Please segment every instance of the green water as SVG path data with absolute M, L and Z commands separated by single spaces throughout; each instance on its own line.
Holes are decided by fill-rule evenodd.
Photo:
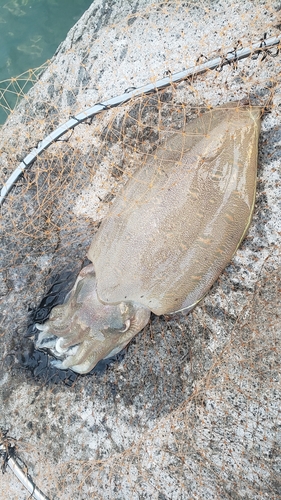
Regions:
M 0 0 L 0 82 L 9 78 L 18 76 L 30 68 L 34 68 L 39 66 L 52 57 L 61 41 L 63 41 L 68 31 L 88 8 L 91 4 L 93 0 Z M 7 113 L 3 108 L 3 96 L 0 95 L 0 123 L 3 123 Z M 9 101 L 9 106 L 13 107 L 14 101 L 12 96 L 8 92 L 6 97 Z M 4 89 L 7 84 L 0 83 L 0 91 Z

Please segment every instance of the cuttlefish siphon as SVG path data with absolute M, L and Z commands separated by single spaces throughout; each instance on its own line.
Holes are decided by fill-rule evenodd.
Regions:
M 151 311 L 157 315 L 191 311 L 205 295 L 233 256 L 244 237 L 251 221 L 255 201 L 258 143 L 260 127 L 261 108 L 236 102 L 217 107 L 204 113 L 189 123 L 181 130 L 171 133 L 147 160 L 144 166 L 139 167 L 115 199 L 108 215 L 103 221 L 90 246 L 88 257 L 92 263 L 82 269 L 64 303 L 53 308 L 49 318 L 45 323 L 36 325 L 40 331 L 35 346 L 40 349 L 48 349 L 56 359 L 51 362 L 60 369 L 69 368 L 78 373 L 87 373 L 102 359 L 110 357 L 119 352 L 148 323 Z

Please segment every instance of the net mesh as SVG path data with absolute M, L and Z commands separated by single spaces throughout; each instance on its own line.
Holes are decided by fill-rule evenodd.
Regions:
M 49 498 L 215 499 L 220 498 L 277 499 L 281 497 L 280 372 L 280 170 L 280 76 L 280 55 L 275 49 L 224 67 L 221 71 L 211 71 L 102 113 L 68 132 L 40 155 L 15 184 L 1 208 L 0 320 L 1 324 L 1 427 L 15 438 L 16 452 L 37 484 Z M 49 371 L 46 359 L 41 358 L 26 369 L 25 361 L 33 356 L 33 340 L 25 336 L 33 313 L 60 272 L 77 273 L 83 264 L 90 242 L 121 188 L 172 130 L 177 131 L 203 111 L 214 106 L 244 98 L 268 108 L 263 116 L 260 140 L 256 206 L 249 233 L 232 261 L 204 299 L 190 314 L 162 317 L 152 316 L 150 323 L 129 345 L 124 356 L 99 373 L 75 378 L 71 386 Z M 117 7 L 111 16 L 93 6 L 29 93 L 23 90 L 37 79 L 37 70 L 1 88 L 1 107 L 10 112 L 10 92 L 22 99 L 1 130 L 1 178 L 5 181 L 24 156 L 43 138 L 72 115 L 110 96 L 120 94 L 128 87 L 154 81 L 166 71 L 176 72 L 216 53 L 225 54 L 267 36 L 277 35 L 281 25 L 278 5 L 266 0 L 255 5 L 251 2 L 200 3 L 164 2 L 149 5 L 132 3 L 131 10 L 121 14 Z M 26 499 L 26 492 L 13 477 L 10 471 L 0 478 L 0 491 L 3 498 Z M 88 37 L 96 44 L 91 50 L 82 38 L 83 26 L 98 21 L 103 20 Z M 64 80 L 59 65 L 65 70 L 73 62 Z
M 0 123 L 4 123 L 6 119 L 20 101 L 21 99 L 25 97 L 28 91 L 37 82 L 40 75 L 48 66 L 48 62 L 39 67 L 29 70 L 14 78 L 7 79 L 0 82 Z

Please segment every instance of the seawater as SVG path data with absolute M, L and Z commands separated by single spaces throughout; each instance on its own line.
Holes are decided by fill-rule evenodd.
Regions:
M 11 107 L 15 104 L 16 95 L 13 99 L 11 92 L 6 94 L 7 103 L 2 93 L 9 84 L 9 79 L 20 75 L 31 68 L 36 68 L 52 57 L 60 43 L 64 40 L 68 31 L 88 8 L 93 0 L 0 0 L 0 123 L 3 123 Z M 28 84 L 25 89 L 26 91 L 32 84 Z

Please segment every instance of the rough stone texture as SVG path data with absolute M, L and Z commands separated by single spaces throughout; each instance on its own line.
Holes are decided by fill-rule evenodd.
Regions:
M 277 499 L 281 497 L 280 372 L 280 142 L 280 57 L 264 59 L 248 60 L 178 85 L 158 95 L 141 99 L 98 116 L 91 125 L 80 125 L 66 142 L 55 143 L 31 168 L 12 191 L 2 209 L 1 228 L 3 232 L 0 274 L 1 365 L 0 369 L 1 407 L 0 424 L 16 439 L 17 451 L 36 483 L 50 498 L 211 499 Z M 265 104 L 271 103 L 271 113 L 264 116 L 261 133 L 256 208 L 249 234 L 231 263 L 206 297 L 190 316 L 153 317 L 149 326 L 132 341 L 122 362 L 113 364 L 104 374 L 78 378 L 73 386 L 53 385 L 40 376 L 34 378 L 16 361 L 19 353 L 30 347 L 30 341 L 23 337 L 27 327 L 29 309 L 37 305 L 47 289 L 49 276 L 65 266 L 76 266 L 84 256 L 99 221 L 106 213 L 108 204 L 145 154 L 150 153 L 169 127 L 178 128 L 201 108 L 250 96 Z M 208 56 L 220 49 L 225 53 L 241 42 L 246 45 L 261 38 L 264 33 L 276 34 L 280 28 L 279 4 L 265 1 L 256 6 L 251 2 L 157 2 L 121 1 L 115 2 L 96 1 L 72 29 L 37 84 L 11 116 L 1 131 L 1 177 L 4 181 L 23 156 L 43 137 L 69 116 L 102 100 L 122 93 L 128 87 L 141 85 L 162 76 L 165 71 L 175 72 L 195 64 L 201 54 Z M 0 478 L 1 497 L 23 500 L 27 494 L 10 471 Z

